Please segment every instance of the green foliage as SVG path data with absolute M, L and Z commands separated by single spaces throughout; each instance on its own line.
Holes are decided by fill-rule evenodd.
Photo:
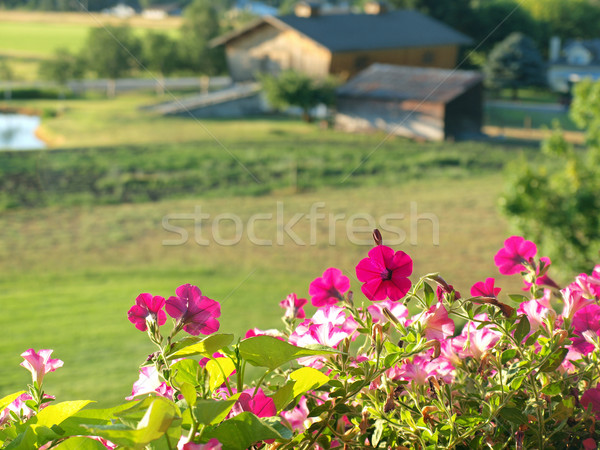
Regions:
M 546 39 L 550 36 L 555 35 L 565 39 L 573 38 L 592 39 L 598 37 L 598 23 L 600 23 L 600 5 L 596 2 L 588 0 L 538 0 L 530 2 L 523 2 L 522 7 L 530 12 L 537 22 L 546 28 Z
M 577 151 L 564 139 L 561 128 L 556 126 L 551 137 L 543 143 L 542 149 L 546 157 L 546 164 L 537 166 L 523 160 L 512 166 L 509 173 L 509 187 L 502 200 L 503 211 L 512 219 L 518 230 L 541 244 L 542 248 L 553 258 L 561 257 L 570 270 L 587 270 L 597 261 L 600 244 L 600 166 L 600 143 L 598 129 L 600 118 L 600 83 L 585 81 L 576 87 L 571 117 L 580 127 L 585 127 L 588 146 L 584 152 Z
M 69 80 L 83 77 L 85 70 L 84 65 L 85 63 L 82 58 L 78 57 L 65 48 L 56 49 L 53 59 L 44 60 L 40 65 L 39 71 L 42 77 L 56 82 L 61 85 L 66 84 Z
M 292 106 L 297 106 L 302 108 L 305 120 L 310 120 L 310 110 L 320 104 L 331 106 L 335 103 L 335 89 L 337 82 L 334 78 L 329 78 L 325 80 L 317 81 L 308 75 L 291 70 L 287 70 L 276 76 L 267 74 L 260 77 L 264 90 L 268 100 L 272 106 L 279 109 L 283 109 Z
M 127 26 L 106 26 L 90 29 L 83 52 L 87 62 L 87 66 L 91 71 L 95 72 L 97 76 L 112 79 L 120 78 L 128 74 L 133 68 L 137 66 L 136 60 L 140 58 L 140 50 L 141 46 L 140 41 L 133 33 L 131 28 Z
M 184 22 L 181 28 L 180 48 L 182 60 L 188 69 L 194 70 L 206 75 L 215 75 L 224 72 L 225 68 L 225 62 L 224 49 L 221 47 L 214 48 L 210 46 L 210 40 L 218 36 L 221 31 L 219 24 L 219 19 L 217 10 L 213 2 L 209 0 L 193 0 L 184 11 Z
M 543 85 L 545 82 L 545 65 L 540 53 L 531 39 L 523 34 L 517 32 L 511 34 L 503 41 L 496 45 L 490 53 L 485 68 L 487 83 L 494 88 L 503 88 L 507 87 L 512 89 L 516 98 L 517 90 L 522 87 Z
M 165 34 L 154 31 L 149 31 L 142 41 L 142 60 L 145 66 L 150 70 L 156 72 L 161 76 L 170 74 L 177 68 L 179 63 L 178 56 L 178 42 Z

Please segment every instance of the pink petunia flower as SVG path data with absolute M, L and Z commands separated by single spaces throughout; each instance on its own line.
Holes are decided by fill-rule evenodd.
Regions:
M 298 431 L 302 432 L 305 428 L 305 424 L 308 418 L 309 410 L 307 406 L 307 400 L 305 396 L 301 396 L 299 400 L 297 405 L 291 410 L 281 412 L 281 416 L 289 423 L 294 431 Z
M 271 417 L 277 415 L 277 410 L 273 399 L 266 396 L 261 388 L 256 389 L 252 388 L 242 392 L 237 401 L 231 410 L 230 417 L 235 416 L 244 412 L 251 412 L 258 417 Z
M 600 419 L 600 389 L 597 385 L 595 388 L 591 388 L 585 391 L 580 400 L 581 405 L 587 410 L 590 410 L 596 414 L 596 418 Z
M 138 381 L 134 382 L 132 392 L 130 396 L 126 397 L 126 400 L 132 400 L 137 396 L 155 393 L 166 398 L 173 399 L 173 389 L 164 382 L 160 381 L 158 372 L 154 366 L 147 366 L 140 369 Z
M 35 413 L 35 411 L 27 406 L 26 402 L 33 399 L 29 393 L 23 393 L 10 403 L 4 410 L 0 411 L 0 428 L 12 419 L 12 414 L 15 414 L 21 421 L 25 421 L 32 417 Z M 43 409 L 50 404 L 48 402 L 56 397 L 44 394 L 43 400 L 40 409 Z
M 220 304 L 214 300 L 202 295 L 200 289 L 196 286 L 186 284 L 176 288 L 176 296 L 171 296 L 166 302 L 166 311 L 170 316 L 178 321 L 178 326 L 183 325 L 183 329 L 192 335 L 199 335 L 200 333 L 208 335 L 218 331 L 220 325 L 217 319 L 220 315 Z
M 431 306 L 428 310 L 421 313 L 412 319 L 414 323 L 418 321 L 421 325 L 427 339 L 435 339 L 442 340 L 453 335 L 455 330 L 455 325 L 453 321 L 449 316 L 447 311 L 441 302 Z
M 318 309 L 310 320 L 310 323 L 315 324 L 323 324 L 330 323 L 345 332 L 349 334 L 353 333 L 357 329 L 359 325 L 352 316 L 346 316 L 346 309 L 335 305 L 327 305 L 329 306 L 322 307 Z
M 562 317 L 568 319 L 572 319 L 576 312 L 590 304 L 594 303 L 593 299 L 585 297 L 582 291 L 573 289 L 568 287 L 560 291 L 563 298 L 563 310 L 561 314 Z
M 348 277 L 344 276 L 340 270 L 336 268 L 329 268 L 324 271 L 323 276 L 315 279 L 309 286 L 309 294 L 311 297 L 311 302 L 313 306 L 319 307 L 327 305 L 332 305 L 343 299 L 345 294 L 350 288 L 350 282 Z
M 286 310 L 285 311 L 284 318 L 291 319 L 301 319 L 305 318 L 305 312 L 303 308 L 306 303 L 307 303 L 307 299 L 301 298 L 297 298 L 297 294 L 293 293 L 287 296 L 286 299 L 281 301 L 279 305 Z
M 141 293 L 136 299 L 136 304 L 127 312 L 129 321 L 133 323 L 138 330 L 143 331 L 147 331 L 147 320 L 152 320 L 158 323 L 159 326 L 163 325 L 166 321 L 166 315 L 162 308 L 165 304 L 165 299 L 160 296 L 153 296 L 148 293 Z
M 494 259 L 495 263 L 502 274 L 507 275 L 515 274 L 525 270 L 524 264 L 536 255 L 537 251 L 536 245 L 532 242 L 524 239 L 523 237 L 517 236 L 513 236 L 505 240 L 504 247 L 499 250 Z
M 367 310 L 372 317 L 373 323 L 384 322 L 389 322 L 388 318 L 384 314 L 382 309 L 387 308 L 397 320 L 401 323 L 406 323 L 406 319 L 409 313 L 408 309 L 403 304 L 398 302 L 394 302 L 390 300 L 385 300 L 380 302 L 374 303 L 368 306 Z
M 540 276 L 540 266 L 536 266 L 536 285 L 540 286 L 544 286 L 551 287 L 556 289 L 560 289 L 557 283 L 545 273 L 544 275 Z M 541 257 L 540 262 L 544 264 L 545 267 L 549 267 L 551 265 L 551 261 L 549 257 Z M 524 279 L 524 286 L 523 290 L 528 290 L 533 284 Z
M 449 301 L 456 300 L 462 298 L 460 292 L 454 289 L 453 285 L 448 285 L 447 288 L 440 285 L 438 285 L 436 289 L 436 297 L 439 302 L 443 302 L 444 298 L 448 299 Z
M 455 341 L 454 345 L 460 346 L 459 354 L 463 357 L 471 357 L 480 360 L 484 352 L 494 347 L 501 337 L 501 333 L 496 331 L 491 330 L 484 326 L 483 328 L 477 329 L 479 322 L 488 320 L 487 314 L 480 314 L 475 316 L 476 322 L 470 321 L 466 324 L 462 331 L 461 335 L 454 339 Z
M 549 319 L 553 322 L 556 318 L 556 313 L 549 304 L 549 296 L 545 296 L 540 299 L 534 299 L 521 303 L 517 311 L 518 314 L 522 315 L 526 315 L 530 325 L 530 334 L 538 330 L 543 325 L 545 320 Z
M 600 336 L 600 307 L 596 304 L 591 304 L 581 309 L 574 314 L 572 324 L 574 328 L 574 333 L 576 336 L 572 338 L 573 348 L 583 355 L 587 355 L 594 350 L 594 345 L 590 341 L 590 336 L 586 336 L 587 333 L 591 332 L 597 336 Z
M 351 335 L 351 333 L 344 331 L 330 323 L 323 323 L 321 324 L 311 324 L 307 329 L 301 328 L 302 334 L 298 334 L 296 329 L 290 337 L 289 342 L 300 347 L 304 347 L 308 345 L 315 345 L 315 344 L 328 346 L 336 349 L 340 342 Z M 326 356 L 310 356 L 297 359 L 299 364 L 319 369 L 323 367 Z
M 495 282 L 495 279 L 490 277 L 484 281 L 480 281 L 474 284 L 471 288 L 471 296 L 491 297 L 496 298 L 501 290 L 501 288 L 494 286 Z
M 390 379 L 399 380 L 405 380 L 410 381 L 418 385 L 428 385 L 428 379 L 432 376 L 446 383 L 452 383 L 455 375 L 455 369 L 449 361 L 442 357 L 439 357 L 432 360 L 430 356 L 416 356 L 410 361 L 406 361 L 400 366 L 396 366 L 388 370 L 386 373 Z
M 404 297 L 411 287 L 411 282 L 408 277 L 412 274 L 413 266 L 413 262 L 409 255 L 401 251 L 394 252 L 390 247 L 379 245 L 369 251 L 368 257 L 361 260 L 356 267 L 357 278 L 363 283 L 361 290 L 370 301 L 378 301 L 388 299 L 396 301 Z
M 597 265 L 593 271 L 592 275 L 588 275 L 584 273 L 581 274 L 576 277 L 574 282 L 567 287 L 573 291 L 579 291 L 582 296 L 588 299 L 600 300 L 600 265 Z
M 275 329 L 262 330 L 257 328 L 252 328 L 247 331 L 245 335 L 245 339 L 247 339 L 251 337 L 260 336 L 271 336 L 283 341 L 285 340 L 279 330 Z
M 222 450 L 222 444 L 215 438 L 210 439 L 207 443 L 203 444 L 189 442 L 187 436 L 182 436 L 180 440 L 177 445 L 178 450 Z
M 20 355 L 24 360 L 20 365 L 31 372 L 33 382 L 41 386 L 45 374 L 54 371 L 58 368 L 62 367 L 64 363 L 58 359 L 51 359 L 50 356 L 54 350 L 48 349 L 43 349 L 37 352 L 33 349 L 29 349 Z
M 583 449 L 586 450 L 595 450 L 597 449 L 597 445 L 596 441 L 592 438 L 588 438 L 582 441 Z

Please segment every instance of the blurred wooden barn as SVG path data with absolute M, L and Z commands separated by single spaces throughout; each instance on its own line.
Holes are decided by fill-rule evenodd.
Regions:
M 480 134 L 483 117 L 483 76 L 477 72 L 374 64 L 337 89 L 337 112 L 335 118 L 336 127 L 347 131 L 358 132 L 377 130 L 383 130 L 388 133 L 424 140 L 435 140 L 471 138 Z
M 471 39 L 437 20 L 412 10 L 389 10 L 381 3 L 371 2 L 366 5 L 364 14 L 322 14 L 317 4 L 303 3 L 296 5 L 295 14 L 277 17 L 269 16 L 258 19 L 241 29 L 212 40 L 212 46 L 224 45 L 230 75 L 235 82 L 253 80 L 258 73 L 276 74 L 285 69 L 297 70 L 318 78 L 332 74 L 348 78 L 374 63 L 383 63 L 427 67 L 450 68 L 455 67 L 460 46 L 471 44 Z

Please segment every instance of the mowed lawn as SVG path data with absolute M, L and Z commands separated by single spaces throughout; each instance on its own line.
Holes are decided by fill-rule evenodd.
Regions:
M 57 48 L 65 48 L 74 52 L 80 51 L 84 45 L 90 28 L 106 25 L 124 25 L 129 24 L 142 37 L 148 29 L 154 29 L 175 36 L 180 23 L 180 19 L 175 20 L 157 21 L 145 20 L 138 18 L 130 20 L 118 20 L 99 14 L 73 13 L 35 13 L 2 11 L 0 15 L 0 55 L 45 58 L 50 57 Z
M 353 268 L 371 246 L 353 244 L 346 233 L 348 224 L 370 228 L 367 220 L 350 221 L 350 216 L 372 217 L 379 226 L 384 214 L 404 214 L 388 222 L 406 233 L 406 241 L 393 247 L 406 251 L 415 259 L 415 277 L 439 270 L 448 281 L 467 294 L 472 283 L 497 274 L 492 257 L 509 233 L 504 220 L 497 213 L 496 202 L 503 181 L 499 175 L 459 180 L 426 179 L 399 186 L 327 190 L 295 195 L 271 195 L 255 198 L 191 199 L 153 203 L 64 209 L 52 208 L 6 212 L 0 217 L 1 245 L 0 287 L 3 311 L 0 322 L 4 338 L 0 342 L 0 395 L 24 387 L 29 374 L 19 366 L 19 354 L 28 348 L 53 348 L 56 356 L 65 361 L 65 367 L 47 378 L 47 391 L 61 399 L 90 398 L 109 405 L 126 397 L 137 374 L 136 368 L 152 350 L 145 336 L 126 320 L 126 312 L 141 291 L 169 297 L 181 283 L 196 283 L 206 295 L 222 302 L 222 330 L 242 336 L 249 327 L 269 328 L 278 326 L 281 311 L 277 303 L 292 291 L 307 297 L 309 282 L 329 266 L 340 267 L 351 279 L 358 303 L 363 299 Z M 164 241 L 172 241 L 179 236 L 164 229 L 161 222 L 166 215 L 193 213 L 198 206 L 211 217 L 195 235 L 192 220 L 172 221 L 188 230 L 190 240 L 184 245 L 164 245 Z M 258 221 L 253 235 L 263 240 L 273 240 L 273 245 L 255 245 L 248 238 L 248 220 L 254 213 L 272 214 L 272 220 Z M 244 225 L 242 237 L 237 245 L 220 245 L 214 240 L 237 240 L 233 222 L 213 221 L 221 214 L 236 215 Z M 297 214 L 303 215 L 289 234 L 283 234 L 279 246 L 277 215 L 279 201 L 284 225 Z M 325 214 L 313 230 L 315 241 L 311 246 L 311 226 L 307 216 L 316 202 L 324 202 L 317 211 Z M 501 279 L 500 286 L 520 287 L 516 279 Z M 365 231 L 352 236 L 368 243 L 370 233 Z M 346 215 L 332 225 L 331 214 Z M 384 238 L 399 238 L 398 234 L 384 232 Z M 439 226 L 439 238 L 435 233 L 432 216 Z M 422 217 L 417 223 L 411 204 Z M 210 245 L 199 245 L 196 240 L 208 239 Z M 299 238 L 305 245 L 293 241 Z

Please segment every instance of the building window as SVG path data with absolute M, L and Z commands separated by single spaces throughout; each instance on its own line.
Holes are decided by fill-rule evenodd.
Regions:
M 433 51 L 425 51 L 423 54 L 422 59 L 422 63 L 426 65 L 429 65 L 434 63 L 435 59 L 435 55 Z
M 355 70 L 360 70 L 365 68 L 367 67 L 369 63 L 369 59 L 367 55 L 360 55 L 355 58 L 354 65 Z

